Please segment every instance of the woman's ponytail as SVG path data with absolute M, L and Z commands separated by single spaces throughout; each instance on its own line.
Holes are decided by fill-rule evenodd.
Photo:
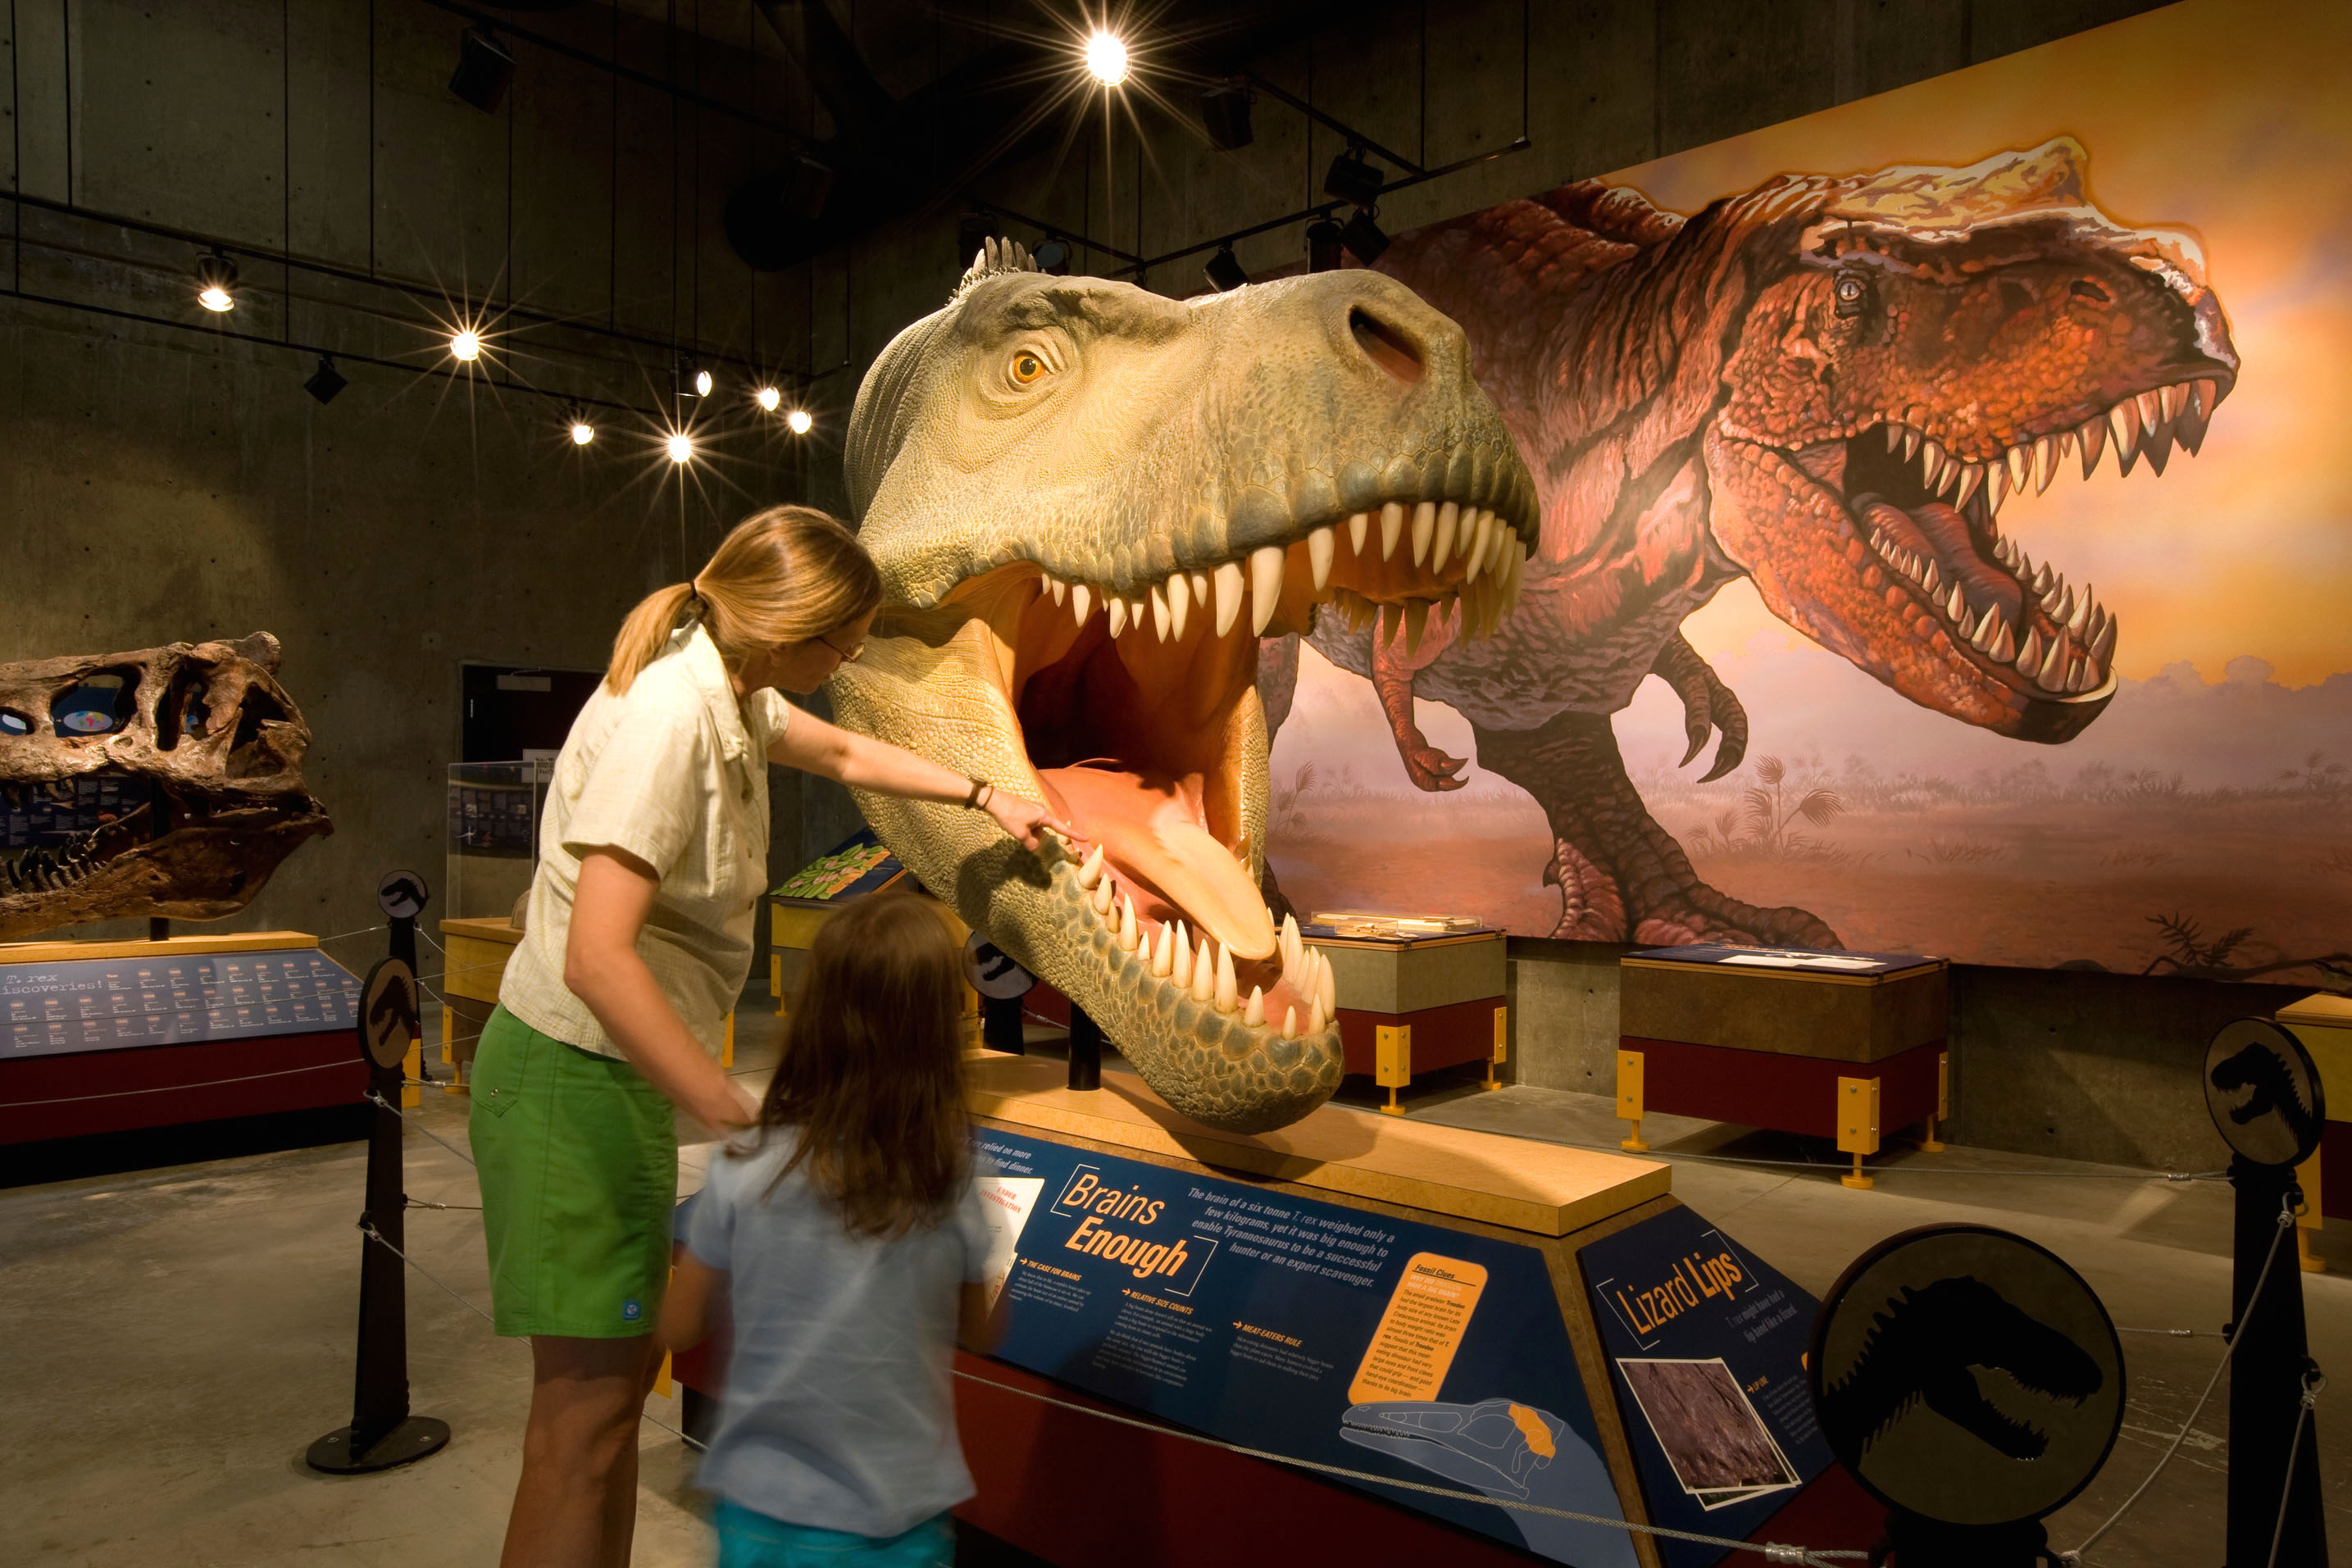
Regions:
M 615 639 L 604 685 L 615 695 L 625 695 L 638 673 L 664 652 L 685 608 L 697 595 L 692 583 L 681 582 L 660 588 L 639 601 L 625 621 Z

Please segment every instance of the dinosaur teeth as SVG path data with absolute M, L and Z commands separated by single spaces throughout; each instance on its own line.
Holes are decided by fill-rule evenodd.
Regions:
M 1217 946 L 1213 938 L 1204 936 L 1202 945 L 1196 952 L 1188 992 L 1195 1001 L 1207 1002 L 1213 998 L 1216 988 L 1216 965 L 1214 951 Z
M 1985 471 L 1983 465 L 1969 465 L 1963 468 L 1955 506 L 1965 507 L 1969 498 L 1984 477 Z
M 1123 951 L 1132 953 L 1138 950 L 1139 940 L 1139 924 L 1131 895 L 1122 897 L 1119 924 L 1117 934 L 1118 942 Z
M 1328 585 L 1336 549 L 1336 540 L 1333 528 L 1328 525 L 1313 529 L 1307 536 L 1307 552 L 1314 591 L 1319 594 Z
M 1284 575 L 1285 551 L 1280 546 L 1265 546 L 1252 551 L 1249 563 L 1252 597 L 1252 633 L 1262 637 L 1279 602 Z
M 1111 595 L 1107 601 L 1107 616 L 1109 633 L 1114 639 L 1121 634 L 1125 628 L 1128 618 L 1128 607 L 1125 600 Z
M 2066 621 L 2067 628 L 2078 641 L 2082 640 L 2094 608 L 2094 597 L 2091 585 L 2085 583 L 2080 600 Z
M 1359 512 L 1350 516 L 1348 521 L 1349 538 L 1351 553 L 1361 556 L 1368 539 L 1370 517 L 1368 513 Z
M 1490 510 L 1480 508 L 1475 511 L 1473 522 L 1467 526 L 1469 540 L 1464 550 L 1465 581 L 1475 580 L 1486 563 L 1496 515 Z
M 2138 424 L 2132 404 L 2127 400 L 2113 406 L 2107 412 L 2106 420 L 2115 440 L 2119 461 L 2127 474 L 2130 461 L 2135 454 L 2139 434 Z
M 1166 643 L 1169 633 L 1171 611 L 1163 586 L 1155 583 L 1150 591 L 1149 599 L 1153 630 L 1158 642 Z
M 1412 523 L 1412 562 L 1416 567 L 1421 566 L 1427 557 L 1436 521 L 1437 508 L 1435 502 L 1423 501 L 1415 505 Z
M 1244 592 L 1244 573 L 1241 562 L 1229 560 L 1219 564 L 1213 575 L 1215 610 L 1213 625 L 1216 636 L 1222 638 L 1231 632 L 1238 621 Z
M 2139 392 L 2134 401 L 2138 411 L 2139 422 L 2145 434 L 2153 438 L 2164 418 L 2161 398 L 2155 391 Z
M 2188 388 L 2180 383 L 2160 388 L 2158 394 L 2162 420 L 2167 423 L 2176 420 L 2188 403 Z
M 1282 1029 L 1282 1035 L 1285 1040 L 1297 1040 L 1299 1036 L 1296 1007 L 1286 1009 Z
M 2042 650 L 2038 628 L 2028 627 L 2022 646 L 2018 651 L 2014 659 L 2015 667 L 2031 675 L 2039 667 Z
M 2061 454 L 2059 441 L 2046 434 L 2036 439 L 2033 449 L 2035 489 L 2037 495 L 2045 491 L 2054 477 L 2057 461 Z
M 1923 483 L 1931 497 L 1940 489 L 1938 479 L 1946 458 L 1942 449 L 1933 441 L 1925 442 L 1921 457 Z
M 2069 650 L 2065 634 L 2062 632 L 2054 636 L 2046 655 L 2032 672 L 2038 685 L 2049 689 L 2062 690 Z
M 1431 601 L 1418 599 L 1405 601 L 1403 611 L 1407 655 L 1411 656 L 1417 653 L 1425 627 Z
M 2108 425 L 2105 416 L 2094 416 L 2078 426 L 2075 433 L 2080 443 L 2083 476 L 2087 480 L 2093 476 L 2104 453 L 2108 433 Z
M 1191 977 L 1193 959 L 1188 932 L 1183 921 L 1180 917 L 1174 924 L 1175 928 L 1171 973 L 1180 985 L 1188 985 Z
M 1048 574 L 1043 577 L 1046 591 L 1057 605 L 1064 603 L 1068 585 L 1062 580 Z M 1082 625 L 1084 619 L 1082 614 L 1079 619 Z
M 1090 851 L 1082 862 L 1077 876 L 1078 886 L 1084 891 L 1092 892 L 1103 879 L 1105 862 L 1105 848 L 1098 843 Z
M 1192 601 L 1190 583 L 1186 574 L 1180 572 L 1170 576 L 1164 584 L 1168 605 L 1169 636 L 1181 642 L 1185 634 Z
M 1967 607 L 1961 585 L 1957 580 L 1951 585 L 1950 592 L 1944 607 L 1947 617 L 1956 624 L 1965 628 L 1966 624 Z
M 1244 1013 L 1244 1023 L 1253 1029 L 1264 1027 L 1265 1021 L 1263 987 L 1254 987 Z
M 1069 591 L 1070 604 L 1077 625 L 1083 629 L 1089 618 L 1091 593 L 1087 584 L 1072 584 Z
M 1461 512 L 1458 503 L 1447 501 L 1438 506 L 1430 569 L 1433 573 L 1442 571 L 1452 552 Z
M 1889 453 L 1898 452 L 1903 444 L 1906 434 L 1905 428 L 1897 422 L 1890 422 L 1885 424 L 1886 441 Z
M 2217 402 L 2217 384 L 2213 380 L 2201 378 L 2193 382 L 2192 404 L 2199 419 L 2209 419 Z
M 1920 430 L 1906 426 L 1903 432 L 1903 458 L 1907 461 L 1918 455 L 1924 437 Z
M 2032 454 L 2024 444 L 2011 446 L 2006 455 L 2007 470 L 2012 490 L 2022 492 L 2032 473 Z
M 1172 973 L 1174 928 L 1172 923 L 1163 923 L 1160 926 L 1154 943 L 1150 973 L 1156 978 L 1167 978 Z
M 1213 984 L 1213 1001 L 1219 1011 L 1229 1013 L 1235 1010 L 1237 1000 L 1237 982 L 1230 950 L 1220 944 Z

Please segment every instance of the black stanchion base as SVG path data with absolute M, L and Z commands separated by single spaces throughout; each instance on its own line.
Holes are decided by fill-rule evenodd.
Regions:
M 436 1418 L 414 1416 L 403 1422 L 361 1455 L 351 1450 L 352 1430 L 348 1426 L 317 1440 L 306 1451 L 305 1461 L 310 1468 L 326 1473 L 343 1474 L 379 1471 L 417 1460 L 441 1449 L 450 1439 L 451 1430 L 446 1423 Z

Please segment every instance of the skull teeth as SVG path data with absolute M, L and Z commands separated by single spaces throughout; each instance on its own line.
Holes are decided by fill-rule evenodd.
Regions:
M 1155 932 L 1147 932 L 1131 894 L 1117 888 L 1119 873 L 1108 863 L 1098 844 L 1083 858 L 1074 876 L 1078 904 L 1101 924 L 1108 940 L 1103 961 L 1115 971 L 1131 962 L 1193 1004 L 1206 1007 L 1252 1030 L 1274 1029 L 1265 982 L 1244 983 L 1234 952 L 1210 933 L 1194 934 L 1182 917 L 1160 922 Z M 1318 1035 L 1337 1019 L 1335 977 L 1324 954 L 1306 945 L 1294 917 L 1286 915 L 1278 930 L 1276 949 L 1268 960 L 1280 966 L 1281 980 L 1295 999 L 1284 1002 L 1286 1038 Z

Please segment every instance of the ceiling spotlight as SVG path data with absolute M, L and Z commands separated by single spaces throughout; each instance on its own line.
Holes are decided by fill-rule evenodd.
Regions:
M 196 270 L 200 287 L 196 300 L 205 308 L 215 313 L 227 312 L 236 303 L 234 292 L 238 274 L 235 263 L 216 250 L 199 258 Z
M 1327 217 L 1309 225 L 1306 232 L 1308 249 L 1308 270 L 1314 274 L 1340 268 L 1343 245 L 1343 230 Z
M 813 417 L 807 410 L 795 408 L 786 417 L 786 423 L 790 430 L 796 435 L 806 435 L 813 427 Z
M 678 358 L 676 374 L 677 395 L 683 397 L 689 392 L 698 398 L 708 397 L 714 389 L 715 382 L 711 371 L 699 366 L 692 354 L 681 354 Z
M 1043 273 L 1058 276 L 1066 276 L 1070 268 L 1071 249 L 1067 243 L 1058 237 L 1049 237 L 1035 247 L 1032 254 L 1038 269 Z
M 761 385 L 754 394 L 756 403 L 765 412 L 775 413 L 781 405 L 781 393 L 773 385 Z
M 575 446 L 586 446 L 593 441 L 596 432 L 583 408 L 575 405 L 567 412 L 566 420 L 570 439 Z
M 463 362 L 471 363 L 478 360 L 481 350 L 481 341 L 478 334 L 471 329 L 461 329 L 450 336 L 449 350 L 454 358 Z
M 1391 245 L 1391 238 L 1377 225 L 1371 211 L 1358 210 L 1340 229 L 1346 248 L 1366 266 L 1372 266 Z
M 682 432 L 670 434 L 666 441 L 666 451 L 669 460 L 677 465 L 682 465 L 693 458 L 695 448 L 691 435 Z
M 1090 37 L 1086 46 L 1085 59 L 1087 71 L 1099 84 L 1114 88 L 1125 81 L 1129 75 L 1129 53 L 1124 42 L 1113 34 L 1098 31 Z
M 321 405 L 329 404 L 349 383 L 334 366 L 331 355 L 321 355 L 312 374 L 303 384 L 306 392 Z
M 516 64 L 513 55 L 491 35 L 478 28 L 468 28 L 462 37 L 460 59 L 447 87 L 457 99 L 486 113 L 497 113 L 515 73 Z
M 1203 267 L 1203 276 L 1210 285 L 1223 293 L 1241 287 L 1250 281 L 1248 275 L 1238 261 L 1229 243 L 1221 246 Z
M 1251 146 L 1254 137 L 1251 114 L 1254 97 L 1239 81 L 1210 86 L 1201 94 L 1201 111 L 1204 130 L 1212 147 L 1221 151 L 1235 151 Z
M 1363 157 L 1360 149 L 1351 147 L 1335 158 L 1327 172 L 1323 188 L 1327 193 L 1361 208 L 1370 207 L 1376 204 L 1383 186 L 1381 176 Z

